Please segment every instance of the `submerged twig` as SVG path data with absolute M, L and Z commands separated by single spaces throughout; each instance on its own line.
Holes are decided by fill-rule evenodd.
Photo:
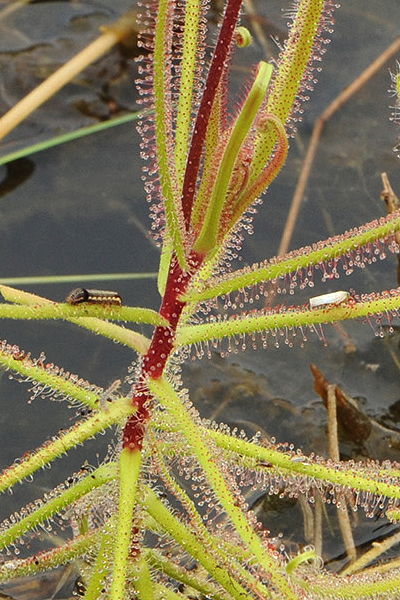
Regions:
M 337 426 L 336 403 L 336 386 L 331 384 L 327 386 L 327 401 L 328 423 L 328 446 L 330 458 L 338 462 L 340 458 Z M 352 563 L 356 558 L 356 551 L 345 497 L 342 493 L 338 498 L 342 506 L 338 506 L 337 512 L 339 525 L 348 558 Z
M 362 570 L 369 564 L 377 559 L 388 550 L 394 546 L 400 543 L 400 531 L 396 531 L 396 533 L 382 541 L 378 542 L 373 542 L 371 548 L 354 562 L 346 567 L 341 573 L 343 575 L 350 575 Z
M 387 173 L 381 173 L 382 185 L 383 183 L 383 189 L 381 193 L 381 199 L 385 202 L 388 214 L 395 212 L 400 206 L 400 201 L 393 189 L 391 185 Z M 398 253 L 397 258 L 397 282 L 400 286 L 400 256 Z M 399 244 L 400 242 L 400 233 L 396 231 L 395 236 L 396 243 Z
M 103 32 L 100 36 L 51 75 L 5 114 L 0 120 L 0 139 L 2 139 L 35 110 L 45 102 L 84 69 L 90 64 L 98 59 L 112 47 L 130 34 L 136 22 L 133 13 L 128 13 L 112 24 L 103 27 Z

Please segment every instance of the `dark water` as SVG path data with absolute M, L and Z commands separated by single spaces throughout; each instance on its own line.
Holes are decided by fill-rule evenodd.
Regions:
M 140 178 L 139 141 L 132 123 L 31 156 L 0 170 L 0 278 L 58 274 L 156 271 L 159 252 L 146 235 L 148 210 Z M 343 385 L 350 395 L 363 398 L 366 412 L 383 416 L 400 398 L 398 382 L 400 359 L 398 333 L 380 340 L 366 324 L 344 325 L 357 350 L 349 355 L 343 351 L 343 340 L 333 328 L 327 328 L 328 348 L 313 338 L 304 349 L 297 347 L 243 353 L 216 364 L 205 361 L 190 364 L 185 374 L 202 411 L 209 414 L 219 410 L 220 396 L 210 394 L 210 381 L 224 387 L 227 411 L 220 411 L 217 419 L 263 429 L 278 436 L 289 437 L 294 425 L 287 426 L 275 411 L 277 397 L 296 415 L 304 415 L 316 399 L 308 364 L 315 361 L 332 381 Z M 298 247 L 336 234 L 385 214 L 379 173 L 387 171 L 396 190 L 400 192 L 399 164 L 392 150 L 398 134 L 390 121 L 389 70 L 396 68 L 394 58 L 327 123 L 291 246 Z M 400 10 L 399 0 L 348 0 L 337 13 L 336 30 L 323 63 L 324 71 L 307 107 L 283 174 L 271 188 L 255 222 L 255 233 L 244 242 L 243 261 L 249 263 L 275 254 L 315 117 L 399 34 Z M 0 65 L 3 71 L 0 106 L 3 112 L 55 68 L 97 35 L 97 28 L 131 6 L 130 2 L 108 0 L 100 2 L 38 2 L 20 9 L 1 23 Z M 117 115 L 136 107 L 134 86 L 135 66 L 125 53 L 114 50 L 47 103 L 0 143 L 1 154 L 72 129 Z M 49 360 L 104 387 L 117 378 L 123 378 L 133 358 L 129 351 L 66 324 L 1 322 L 1 336 L 36 355 L 44 349 Z M 4 373 L 0 375 L 2 449 L 0 463 L 5 466 L 26 449 L 33 448 L 60 427 L 69 426 L 75 411 L 40 399 L 27 407 L 28 392 Z M 359 292 L 396 287 L 395 258 L 389 257 L 386 261 L 335 283 L 335 289 L 355 288 Z M 116 283 L 99 286 L 117 288 L 128 305 L 159 306 L 154 279 Z M 71 469 L 78 469 L 83 460 L 81 449 L 35 479 L 33 495 L 62 480 Z M 254 2 L 264 29 L 278 36 L 285 31 L 281 0 L 266 2 Z M 236 58 L 232 89 L 240 89 L 249 65 L 264 57 L 258 43 Z M 318 408 L 317 429 L 311 433 L 301 425 L 305 448 L 311 444 L 322 453 L 325 430 L 323 411 Z M 49 286 L 30 286 L 24 288 L 59 301 L 76 285 L 56 284 Z M 101 438 L 90 443 L 90 460 L 97 465 L 96 451 L 102 456 L 107 442 Z M 294 302 L 332 289 L 316 282 L 316 288 L 294 298 Z M 256 401 L 246 386 L 248 369 L 258 381 Z M 23 488 L 19 488 L 12 502 L 4 501 L 5 513 L 11 504 L 22 502 Z M 229 396 L 236 398 L 234 412 Z

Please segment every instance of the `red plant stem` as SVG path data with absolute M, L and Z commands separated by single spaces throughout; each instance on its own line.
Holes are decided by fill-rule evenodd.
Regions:
M 202 153 L 209 119 L 212 107 L 219 84 L 224 72 L 230 49 L 242 2 L 242 0 L 228 0 L 217 42 L 204 89 L 194 128 L 188 156 L 184 179 L 182 201 L 182 209 L 185 221 L 186 231 L 190 229 L 190 220 L 198 173 Z
M 190 272 L 183 272 L 178 262 L 175 258 L 171 261 L 171 266 L 163 299 L 159 313 L 169 321 L 170 327 L 159 326 L 155 329 L 149 349 L 143 359 L 141 375 L 141 379 L 144 383 L 148 376 L 155 378 L 161 378 L 168 359 L 172 351 L 177 325 L 183 309 L 186 303 L 179 300 L 180 295 L 185 292 L 191 279 L 203 262 L 204 256 L 193 252 L 189 258 Z M 151 396 L 145 388 L 141 390 L 137 390 L 132 400 L 137 409 L 134 415 L 129 418 L 125 426 L 123 434 L 123 447 L 129 447 L 132 451 L 141 450 L 147 423 L 151 414 L 150 408 Z
M 134 451 L 141 451 L 146 426 L 151 414 L 151 396 L 148 392 L 145 384 L 147 377 L 157 378 L 161 377 L 168 359 L 172 351 L 177 325 L 185 303 L 177 299 L 185 292 L 192 277 L 200 267 L 204 259 L 202 255 L 193 252 L 189 258 L 190 272 L 183 272 L 177 260 L 172 260 L 165 292 L 159 313 L 168 320 L 171 325 L 156 328 L 148 351 L 143 360 L 140 379 L 143 387 L 137 389 L 132 401 L 137 409 L 134 415 L 128 419 L 123 432 L 123 448 L 127 447 Z M 208 124 L 212 107 L 218 87 L 225 70 L 240 9 L 243 0 L 228 0 L 222 24 L 208 74 L 203 95 L 200 104 L 193 133 L 186 166 L 183 188 L 182 207 L 186 229 L 189 231 L 192 207 L 196 186 L 198 173 Z

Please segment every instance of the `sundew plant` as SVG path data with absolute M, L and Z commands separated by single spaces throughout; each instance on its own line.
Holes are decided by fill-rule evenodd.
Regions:
M 245 492 L 252 489 L 304 497 L 312 504 L 317 496 L 331 503 L 399 518 L 399 472 L 396 464 L 338 462 L 304 454 L 256 436 L 253 440 L 230 431 L 226 426 L 203 420 L 191 402 L 180 373 L 180 365 L 189 356 L 208 356 L 214 348 L 228 352 L 257 344 L 269 352 L 278 339 L 301 344 L 324 323 L 360 318 L 374 318 L 390 325 L 400 312 L 400 291 L 388 290 L 358 297 L 322 298 L 318 306 L 296 305 L 265 308 L 265 298 L 284 286 L 294 292 L 307 286 L 314 270 L 325 282 L 384 257 L 386 251 L 399 252 L 395 234 L 400 228 L 399 211 L 317 244 L 235 271 L 230 260 L 239 253 L 243 235 L 251 226 L 261 196 L 282 169 L 301 104 L 314 87 L 316 72 L 331 34 L 336 4 L 331 0 L 295 0 L 288 13 L 289 35 L 276 65 L 260 62 L 246 81 L 241 103 L 231 110 L 227 83 L 232 55 L 251 42 L 249 32 L 240 25 L 241 0 L 227 0 L 213 49 L 206 48 L 208 2 L 204 0 L 158 0 L 141 7 L 141 42 L 143 49 L 138 86 L 146 114 L 139 126 L 146 190 L 150 200 L 154 232 L 162 248 L 158 281 L 161 304 L 158 312 L 145 308 L 120 306 L 114 295 L 76 295 L 80 302 L 61 304 L 1 285 L 0 290 L 6 302 L 0 305 L 0 317 L 14 319 L 63 319 L 132 348 L 135 354 L 130 395 L 123 398 L 116 382 L 106 391 L 8 342 L 0 344 L 0 364 L 18 379 L 31 382 L 35 393 L 53 396 L 84 408 L 82 418 L 12 464 L 0 475 L 0 491 L 8 490 L 97 434 L 117 425 L 119 441 L 98 468 L 82 468 L 62 485 L 3 522 L 0 532 L 0 544 L 4 560 L 0 567 L 1 581 L 46 571 L 79 559 L 85 600 L 211 598 L 217 600 L 239 599 L 398 598 L 400 567 L 362 572 L 357 575 L 337 575 L 325 571 L 313 547 L 290 556 L 274 533 L 263 530 L 246 503 Z M 37 530 L 53 521 L 70 523 L 71 535 L 63 545 L 20 559 L 18 547 L 28 543 Z M 151 339 L 117 322 L 147 323 L 153 327 Z M 399 91 L 398 77 L 394 76 L 395 93 Z

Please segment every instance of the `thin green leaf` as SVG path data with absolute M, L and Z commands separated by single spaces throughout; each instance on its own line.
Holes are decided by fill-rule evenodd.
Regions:
M 183 297 L 183 301 L 198 302 L 243 289 L 261 282 L 275 280 L 286 275 L 335 259 L 339 259 L 347 254 L 355 251 L 375 242 L 384 240 L 400 230 L 400 210 L 386 217 L 372 221 L 358 228 L 353 229 L 342 235 L 331 238 L 311 246 L 301 248 L 282 257 L 260 263 L 255 263 L 249 267 L 230 274 L 221 279 L 207 280 L 207 288 L 200 291 L 190 290 Z
M 117 126 L 142 118 L 149 111 L 138 111 L 133 113 L 127 114 L 110 120 L 85 127 L 51 138 L 10 153 L 0 157 L 0 165 L 6 164 L 10 162 L 50 148 L 68 142 Z

